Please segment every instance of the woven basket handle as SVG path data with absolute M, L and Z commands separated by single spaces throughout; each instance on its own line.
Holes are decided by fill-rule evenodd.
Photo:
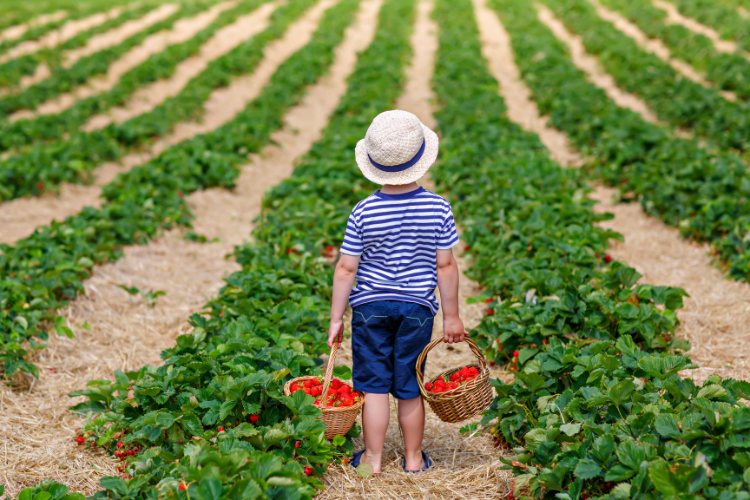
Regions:
M 335 342 L 331 350 L 325 376 L 324 378 L 322 395 L 320 400 L 322 408 L 327 406 L 327 400 L 328 390 L 333 376 L 333 372 L 335 365 L 335 361 L 337 353 L 340 347 L 340 342 Z
M 424 386 L 424 374 L 422 373 L 421 366 L 430 351 L 438 345 L 444 342 L 444 338 L 441 336 L 431 341 L 423 350 L 418 357 L 416 364 L 416 373 L 418 382 L 420 386 Z M 471 350 L 478 359 L 480 367 L 483 371 L 487 369 L 487 362 L 485 357 L 473 340 L 472 340 L 467 336 L 463 339 L 468 345 Z

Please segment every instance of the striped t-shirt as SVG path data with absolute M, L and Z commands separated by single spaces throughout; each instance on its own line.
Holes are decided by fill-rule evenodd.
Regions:
M 421 304 L 429 307 L 434 315 L 438 310 L 438 303 L 434 292 L 437 285 L 436 249 L 449 249 L 458 243 L 458 237 L 450 204 L 443 198 L 421 187 L 413 192 L 396 195 L 383 194 L 379 191 L 358 203 L 349 217 L 341 253 L 361 257 L 356 278 L 357 282 L 350 295 L 349 302 L 352 307 L 365 303 L 380 300 L 399 300 Z

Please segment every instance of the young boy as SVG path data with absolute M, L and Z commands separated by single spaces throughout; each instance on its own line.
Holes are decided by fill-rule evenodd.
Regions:
M 373 120 L 364 139 L 358 143 L 355 154 L 358 165 L 365 178 L 384 187 L 356 205 L 349 218 L 339 260 L 334 277 L 329 346 L 341 341 L 344 327 L 342 318 L 348 301 L 353 310 L 352 328 L 353 372 L 354 389 L 366 394 L 362 418 L 365 448 L 354 455 L 351 465 L 369 464 L 376 475 L 380 473 L 382 452 L 390 414 L 389 393 L 398 400 L 398 416 L 405 444 L 405 472 L 426 471 L 433 463 L 421 449 L 424 427 L 424 407 L 416 378 L 416 359 L 431 339 L 434 317 L 439 307 L 434 291 L 439 287 L 443 310 L 444 339 L 446 343 L 462 342 L 466 333 L 458 312 L 458 269 L 451 249 L 458 241 L 451 206 L 445 199 L 418 186 L 416 182 L 437 159 L 439 138 L 414 115 L 405 111 L 395 110 L 382 113 Z

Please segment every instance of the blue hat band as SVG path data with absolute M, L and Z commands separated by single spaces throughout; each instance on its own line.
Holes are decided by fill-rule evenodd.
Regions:
M 391 173 L 400 172 L 405 170 L 411 167 L 417 163 L 422 157 L 424 153 L 426 146 L 426 140 L 423 139 L 422 146 L 413 158 L 405 163 L 397 165 L 390 166 L 382 165 L 374 161 L 368 153 L 368 157 L 373 166 L 374 166 L 380 170 Z

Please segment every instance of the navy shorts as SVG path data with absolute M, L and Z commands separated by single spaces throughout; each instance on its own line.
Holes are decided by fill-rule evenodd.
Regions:
M 415 367 L 417 359 L 424 348 L 431 340 L 434 318 L 430 308 L 419 304 L 396 300 L 384 300 L 365 303 L 353 308 L 352 329 L 353 375 L 354 389 L 358 391 L 382 394 L 391 393 L 396 399 L 407 400 L 420 396 Z M 421 368 L 424 371 L 424 362 Z

